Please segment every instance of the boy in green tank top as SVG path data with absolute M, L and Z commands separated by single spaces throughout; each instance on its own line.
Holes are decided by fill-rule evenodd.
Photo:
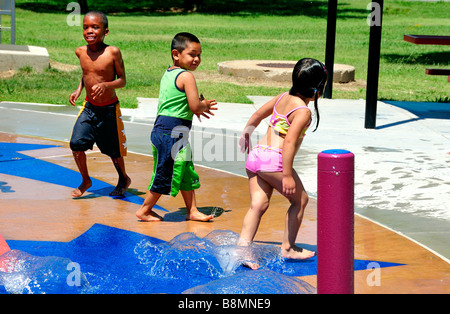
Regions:
M 153 211 L 153 207 L 162 195 L 176 196 L 180 190 L 187 208 L 186 220 L 208 221 L 212 219 L 213 215 L 205 215 L 197 210 L 194 190 L 200 187 L 199 177 L 195 171 L 192 159 L 192 152 L 188 140 L 189 132 L 192 125 L 193 115 L 208 117 L 213 114 L 210 110 L 217 110 L 215 100 L 207 100 L 199 97 L 195 79 L 192 73 L 200 64 L 201 46 L 197 37 L 189 33 L 179 33 L 173 38 L 171 46 L 173 65 L 169 67 L 161 79 L 157 117 L 152 131 L 151 138 L 154 163 L 153 173 L 146 197 L 143 204 L 135 214 L 140 220 L 149 222 L 154 221 L 162 221 L 162 217 Z

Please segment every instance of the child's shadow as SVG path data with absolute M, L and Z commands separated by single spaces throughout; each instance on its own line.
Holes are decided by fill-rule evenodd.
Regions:
M 128 188 L 124 196 L 110 196 L 109 193 L 113 192 L 114 186 L 109 186 L 111 187 L 105 187 L 100 189 L 94 190 L 89 190 L 87 191 L 91 194 L 86 194 L 80 197 L 73 198 L 77 200 L 80 199 L 92 199 L 100 197 L 109 196 L 113 198 L 120 199 L 125 199 L 126 197 L 133 196 L 143 195 L 147 193 L 141 192 L 136 189 Z
M 14 193 L 15 191 L 11 189 L 13 188 L 10 186 L 9 186 L 7 182 L 0 181 L 0 191 L 3 193 Z
M 177 211 L 168 213 L 164 215 L 164 220 L 162 221 L 171 222 L 178 222 L 185 221 L 187 212 L 186 207 L 182 207 Z M 198 207 L 198 210 L 202 213 L 206 215 L 213 215 L 215 219 L 216 218 L 220 216 L 225 212 L 228 212 L 232 210 L 224 210 L 223 208 L 214 206 L 207 206 L 205 207 Z

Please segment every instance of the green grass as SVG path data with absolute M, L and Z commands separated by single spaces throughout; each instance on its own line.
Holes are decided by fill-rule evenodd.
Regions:
M 170 42 L 175 33 L 186 30 L 197 35 L 202 43 L 202 63 L 197 71 L 217 74 L 217 62 L 240 59 L 297 60 L 303 57 L 312 57 L 323 61 L 325 56 L 326 18 L 327 1 L 307 1 L 310 7 L 300 15 L 290 13 L 283 15 L 265 15 L 263 8 L 257 12 L 239 12 L 231 14 L 192 13 L 186 14 L 121 13 L 109 14 L 110 32 L 105 42 L 120 48 L 124 58 L 127 76 L 127 86 L 117 92 L 123 107 L 133 107 L 137 105 L 136 97 L 158 97 L 160 79 L 166 67 L 171 63 Z M 437 67 L 448 68 L 450 60 L 450 46 L 415 45 L 403 41 L 403 34 L 450 35 L 450 2 L 411 2 L 390 0 L 385 2 L 384 9 L 379 82 L 379 99 L 410 101 L 440 101 L 449 102 L 450 86 L 446 77 L 425 75 L 425 67 Z M 74 53 L 76 47 L 85 44 L 80 27 L 71 27 L 66 24 L 67 13 L 64 5 L 60 12 L 37 12 L 23 8 L 33 8 L 30 0 L 18 0 L 16 44 L 42 46 L 48 48 L 51 60 L 76 66 L 79 62 Z M 11 78 L 0 80 L 0 100 L 68 104 L 68 96 L 76 88 L 82 71 L 65 72 L 52 69 L 40 74 L 24 69 Z M 370 12 L 365 9 L 369 2 L 358 0 L 346 0 L 338 3 L 335 62 L 353 65 L 356 69 L 356 80 L 364 82 L 367 78 L 367 66 L 369 39 L 369 28 L 365 20 Z M 198 81 L 200 91 L 207 97 L 223 102 L 249 102 L 245 95 L 272 95 L 281 92 L 282 88 L 258 86 L 246 86 L 211 80 Z M 334 87 L 333 98 L 359 99 L 366 97 L 365 84 L 350 90 Z M 303 1 L 290 2 L 300 6 Z

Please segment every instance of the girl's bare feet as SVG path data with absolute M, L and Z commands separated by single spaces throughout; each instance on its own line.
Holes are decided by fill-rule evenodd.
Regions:
M 300 248 L 296 246 L 293 246 L 287 249 L 286 249 L 282 247 L 281 250 L 282 256 L 285 258 L 302 260 L 310 258 L 314 256 L 315 252 Z
M 245 261 L 241 264 L 253 270 L 255 270 L 259 269 L 260 265 L 259 264 L 248 261 Z
M 237 245 L 240 246 L 249 248 L 243 252 L 244 254 L 245 255 L 241 257 L 245 260 L 241 264 L 253 270 L 256 270 L 261 266 L 257 263 L 252 261 L 254 261 L 255 260 L 250 247 L 251 242 L 243 239 L 241 238 L 239 238 Z

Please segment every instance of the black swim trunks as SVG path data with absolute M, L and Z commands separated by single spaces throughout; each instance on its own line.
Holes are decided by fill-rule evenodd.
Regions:
M 127 150 L 127 146 L 124 126 L 120 109 L 120 104 L 118 100 L 111 104 L 103 106 L 93 105 L 86 100 L 83 104 L 74 126 L 70 143 L 70 148 L 74 151 L 85 151 L 92 148 L 95 142 L 102 153 L 114 158 L 126 156 Z

